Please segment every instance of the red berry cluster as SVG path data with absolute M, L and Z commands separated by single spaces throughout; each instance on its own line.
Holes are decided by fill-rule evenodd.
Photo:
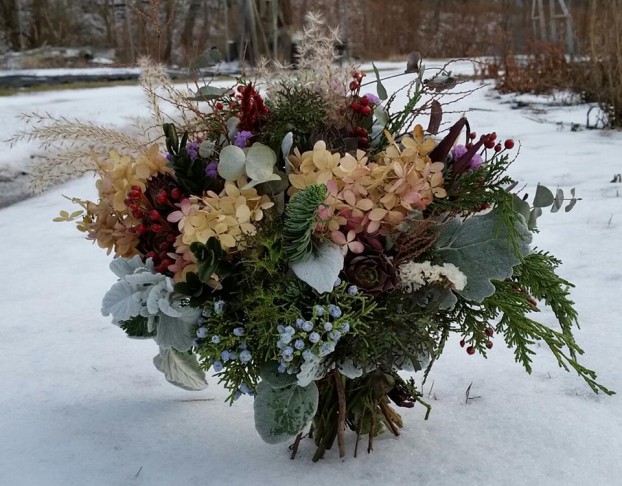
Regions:
M 485 344 L 487 349 L 492 349 L 493 343 L 491 339 L 494 333 L 493 327 L 488 326 L 484 331 L 485 336 L 488 338 Z M 466 351 L 469 356 L 475 354 L 476 350 L 474 346 L 470 345 L 466 347 Z M 460 342 L 460 347 L 464 348 L 466 344 L 466 340 L 464 337 Z
M 365 149 L 369 144 L 369 133 L 366 127 L 361 126 L 362 120 L 372 115 L 372 109 L 370 105 L 370 101 L 367 96 L 359 96 L 359 93 L 362 81 L 366 74 L 362 71 L 354 70 L 352 74 L 353 79 L 350 83 L 349 87 L 351 92 L 351 101 L 349 105 L 351 112 L 352 133 L 358 138 L 358 146 Z
M 141 222 L 132 228 L 140 240 L 136 248 L 143 255 L 144 259 L 152 258 L 156 270 L 161 273 L 168 273 L 168 267 L 174 263 L 173 259 L 167 254 L 174 251 L 174 243 L 179 233 L 177 226 L 169 223 L 166 217 L 172 212 L 178 210 L 175 203 L 180 201 L 184 196 L 180 188 L 175 185 L 175 181 L 168 175 L 159 175 L 149 180 L 147 189 L 143 192 L 139 186 L 132 186 L 124 202 L 134 218 Z
M 238 125 L 238 130 L 244 130 L 256 133 L 264 121 L 269 111 L 260 95 L 251 83 L 247 85 L 241 85 L 237 87 L 235 98 L 237 101 L 237 105 L 231 105 L 231 109 L 239 105 L 239 115 L 240 121 Z
M 514 139 L 506 139 L 503 144 L 497 141 L 497 136 L 496 132 L 492 132 L 481 136 L 480 140 L 486 149 L 494 149 L 495 153 L 498 153 L 504 150 L 511 150 L 515 145 Z M 477 136 L 475 132 L 470 132 L 469 135 L 470 140 L 473 141 Z M 469 148 L 472 146 L 472 142 L 468 142 L 465 147 Z

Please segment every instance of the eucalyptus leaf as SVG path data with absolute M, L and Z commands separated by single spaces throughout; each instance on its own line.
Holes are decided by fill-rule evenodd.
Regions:
M 537 228 L 537 220 L 542 214 L 542 210 L 540 207 L 536 207 L 531 210 L 530 216 L 528 222 L 528 229 L 533 231 L 533 230 Z
M 246 156 L 242 149 L 234 145 L 229 145 L 221 149 L 217 171 L 219 175 L 224 179 L 228 181 L 233 181 L 238 179 L 245 174 Z
M 513 267 L 521 261 L 509 239 L 509 233 L 497 211 L 493 211 L 486 214 L 474 216 L 463 221 L 458 218 L 451 219 L 441 230 L 436 246 L 439 255 L 444 262 L 454 263 L 467 278 L 467 284 L 463 290 L 456 292 L 469 301 L 481 302 L 495 292 L 495 287 L 490 280 L 503 280 L 511 276 L 513 272 Z M 528 254 L 530 250 L 531 234 L 525 225 L 519 223 L 516 228 L 522 238 L 516 241 L 520 255 L 524 256 Z
M 267 146 L 260 143 L 256 143 L 251 147 L 249 148 L 246 154 L 246 173 L 247 175 L 255 185 L 259 183 L 275 180 L 280 180 L 280 176 L 274 173 L 274 168 L 277 158 L 275 152 Z
M 542 185 L 538 184 L 537 186 L 536 193 L 534 198 L 533 205 L 535 207 L 541 208 L 550 206 L 555 202 L 555 198 L 552 192 L 546 187 Z
M 160 353 L 154 357 L 153 361 L 156 368 L 164 374 L 167 381 L 183 389 L 194 391 L 205 389 L 207 385 L 204 372 L 201 368 L 194 354 L 181 353 L 172 349 L 160 349 Z
M 232 117 L 227 120 L 226 124 L 227 128 L 227 131 L 229 139 L 233 140 L 234 139 L 237 132 L 237 127 L 240 121 L 240 119 L 236 117 Z
M 381 81 L 380 75 L 378 70 L 374 63 L 372 61 L 372 66 L 375 74 L 376 76 L 377 84 L 376 89 L 377 87 L 377 92 L 379 99 L 385 101 L 388 97 L 388 95 L 386 90 Z
M 339 372 L 345 376 L 350 379 L 355 379 L 361 377 L 363 374 L 363 370 L 360 368 L 354 365 L 352 359 L 347 359 L 342 362 L 338 364 L 338 368 Z
M 223 58 L 222 54 L 217 48 L 213 47 L 192 59 L 189 64 L 190 70 L 213 67 L 222 62 Z
M 294 385 L 281 388 L 274 388 L 264 380 L 257 385 L 254 406 L 254 414 L 256 430 L 264 441 L 270 444 L 277 444 L 291 439 L 301 432 L 309 425 L 317 410 L 319 395 L 316 384 L 312 383 L 305 387 Z
M 555 198 L 551 211 L 552 212 L 554 213 L 559 211 L 563 205 L 564 201 L 564 196 L 563 189 L 559 188 L 556 193 Z
M 388 124 L 389 120 L 389 116 L 387 112 L 384 108 L 380 106 L 376 106 L 374 109 L 374 114 L 378 122 L 383 128 Z
M 339 246 L 328 242 L 324 242 L 318 247 L 317 254 L 312 253 L 297 261 L 290 263 L 290 267 L 298 278 L 306 283 L 320 293 L 332 291 L 339 274 L 343 268 L 344 262 L 344 257 Z
M 513 204 L 515 211 L 519 213 L 524 218 L 525 224 L 529 220 L 531 208 L 528 202 L 522 199 L 515 194 L 513 194 Z
M 204 158 L 208 158 L 212 156 L 214 152 L 214 148 L 215 146 L 214 142 L 210 141 L 204 141 L 200 144 L 199 149 L 199 155 Z
M 227 88 L 223 88 L 214 86 L 207 85 L 201 87 L 195 92 L 193 96 L 188 98 L 191 101 L 205 101 L 218 99 L 224 96 L 231 89 Z
M 286 160 L 292 148 L 294 140 L 293 136 L 293 132 L 288 132 L 283 138 L 281 145 L 281 150 L 283 158 Z M 286 163 L 286 170 L 289 174 L 289 167 Z
M 577 198 L 573 198 L 565 208 L 565 212 L 569 212 L 573 209 L 576 204 L 578 200 Z

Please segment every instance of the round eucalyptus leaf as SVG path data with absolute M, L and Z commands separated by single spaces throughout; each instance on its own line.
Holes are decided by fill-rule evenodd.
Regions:
M 275 152 L 268 147 L 260 143 L 255 143 L 248 151 L 246 157 L 246 173 L 250 179 L 265 182 L 269 180 L 280 180 L 279 176 L 274 177 L 274 168 L 277 158 Z
M 204 158 L 208 158 L 213 154 L 215 145 L 214 142 L 209 141 L 205 141 L 200 144 L 199 149 L 199 155 Z
M 218 166 L 218 174 L 224 179 L 228 181 L 237 180 L 245 174 L 246 157 L 242 149 L 234 145 L 230 145 L 223 148 L 220 154 Z

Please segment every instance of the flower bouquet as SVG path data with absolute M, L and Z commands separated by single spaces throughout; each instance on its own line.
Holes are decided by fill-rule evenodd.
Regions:
M 57 153 L 39 169 L 38 186 L 53 179 L 93 171 L 97 176 L 98 201 L 71 199 L 81 210 L 61 213 L 57 220 L 76 220 L 78 229 L 115 257 L 110 267 L 119 279 L 103 298 L 102 312 L 132 338 L 154 338 L 160 349 L 153 362 L 169 382 L 191 391 L 206 388 L 205 371 L 214 372 L 234 403 L 241 395 L 253 395 L 256 430 L 267 443 L 291 442 L 292 455 L 305 435 L 316 442 L 315 461 L 337 442 L 340 456 L 345 455 L 344 434 L 349 428 L 372 449 L 374 437 L 385 431 L 398 436 L 402 421 L 396 407 L 427 406 L 413 380 L 401 371 L 429 371 L 452 333 L 458 333 L 466 353 L 486 355 L 498 336 L 515 350 L 515 357 L 529 372 L 534 341 L 544 341 L 565 369 L 574 368 L 594 391 L 611 392 L 595 381 L 595 373 L 576 363 L 581 350 L 571 335 L 577 316 L 568 292 L 572 285 L 554 272 L 560 262 L 550 254 L 529 247 L 542 208 L 569 209 L 576 203 L 539 185 L 531 201 L 515 191 L 516 184 L 505 172 L 513 160 L 514 140 L 500 141 L 494 131 L 477 137 L 464 116 L 452 125 L 443 123 L 442 97 L 455 86 L 443 71 L 432 75 L 416 62 L 407 66 L 405 87 L 389 95 L 375 66 L 372 82 L 360 68 L 334 63 L 333 34 L 325 34 L 320 21 L 311 18 L 300 47 L 298 71 L 264 63 L 256 72 L 257 79 L 240 79 L 231 87 L 200 86 L 191 96 L 172 86 L 160 67 L 146 64 L 142 83 L 151 101 L 151 111 L 162 132 L 137 136 L 74 121 L 40 119 L 30 135 L 52 141 L 88 140 L 88 147 Z M 552 329 L 532 319 L 539 305 L 549 305 L 559 322 L 560 330 Z M 160 103 L 164 99 L 176 109 L 168 116 Z M 212 51 L 202 62 L 214 61 Z

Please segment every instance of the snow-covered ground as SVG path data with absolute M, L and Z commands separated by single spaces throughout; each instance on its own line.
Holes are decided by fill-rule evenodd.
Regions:
M 0 485 L 166 485 L 189 484 L 222 485 L 404 485 L 616 485 L 622 476 L 622 398 L 595 395 L 576 375 L 562 371 L 545 347 L 534 358 L 534 374 L 527 376 L 498 337 L 488 359 L 467 355 L 453 339 L 423 388 L 433 408 L 429 421 L 423 421 L 424 409 L 400 410 L 406 422 L 400 439 L 387 435 L 376 440 L 374 453 L 339 461 L 337 451 L 330 451 L 321 463 L 311 464 L 311 441 L 303 441 L 296 461 L 290 461 L 286 445 L 265 445 L 254 430 L 251 398 L 241 398 L 232 408 L 222 402 L 226 395 L 213 378 L 207 391 L 192 394 L 169 385 L 150 362 L 157 350 L 153 341 L 131 341 L 99 313 L 101 298 L 116 278 L 107 269 L 109 258 L 69 225 L 50 221 L 70 205 L 60 194 L 94 198 L 93 178 L 86 177 L 0 211 L 0 245 L 5 276 L 0 283 Z M 609 183 L 614 173 L 622 172 L 622 132 L 569 131 L 570 122 L 584 123 L 587 106 L 548 107 L 534 119 L 533 112 L 511 109 L 510 100 L 485 87 L 451 108 L 468 114 L 471 125 L 479 133 L 495 130 L 501 138 L 512 137 L 522 142 L 521 155 L 510 171 L 532 191 L 538 181 L 567 191 L 574 186 L 582 200 L 571 213 L 543 214 L 535 244 L 563 258 L 562 275 L 577 284 L 573 294 L 582 321 L 576 339 L 586 351 L 581 362 L 599 372 L 599 381 L 622 394 L 622 324 L 619 307 L 622 284 L 622 184 Z M 14 116 L 23 111 L 47 111 L 125 127 L 131 116 L 146 113 L 140 92 L 135 86 L 54 92 L 0 98 L 0 119 L 5 137 L 21 126 Z M 10 151 L 5 143 L 0 152 L 0 166 L 18 167 L 34 149 L 26 143 Z M 538 317 L 550 325 L 555 319 L 546 309 Z M 402 85 L 399 78 L 386 83 L 389 89 Z M 470 400 L 465 404 L 465 392 L 471 383 Z M 348 436 L 350 452 L 354 437 Z

